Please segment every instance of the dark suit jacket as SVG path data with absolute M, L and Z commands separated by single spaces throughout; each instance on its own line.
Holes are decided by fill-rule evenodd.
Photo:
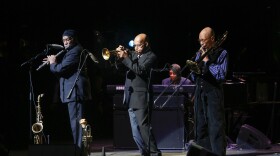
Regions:
M 72 101 L 78 101 L 89 100 L 92 98 L 91 95 L 91 87 L 90 82 L 84 67 L 81 71 L 77 82 L 69 99 L 67 99 L 67 97 L 71 89 L 74 84 L 77 77 L 79 71 L 78 71 L 80 59 L 80 55 L 81 55 L 83 49 L 81 45 L 77 44 L 77 45 L 67 50 L 67 51 L 60 62 L 56 63 L 50 65 L 50 71 L 54 73 L 58 78 L 59 76 L 60 88 L 60 98 L 62 103 L 66 103 Z M 82 57 L 82 62 L 84 58 L 85 57 Z
M 181 77 L 180 83 L 178 85 L 182 84 L 183 85 L 189 85 L 193 84 L 190 80 L 185 78 L 186 77 Z M 170 85 L 168 84 L 172 83 L 172 81 L 170 77 L 168 78 L 166 78 L 162 80 L 162 85 Z
M 147 50 L 146 52 L 142 54 L 138 61 L 137 56 L 138 55 L 134 52 L 132 52 L 130 56 L 122 60 L 122 62 L 128 69 L 126 76 L 125 86 L 125 90 L 124 103 L 127 106 L 131 108 L 146 108 L 148 105 L 148 96 L 151 105 L 153 103 L 152 88 L 150 83 L 149 85 L 150 74 L 151 68 L 153 68 L 156 64 L 157 58 L 155 54 L 150 50 Z M 149 92 L 149 96 L 148 95 Z

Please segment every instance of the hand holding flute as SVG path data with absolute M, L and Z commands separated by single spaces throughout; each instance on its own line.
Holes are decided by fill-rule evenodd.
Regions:
M 36 69 L 37 71 L 44 67 L 45 66 L 51 64 L 56 63 L 56 57 L 57 57 L 66 51 L 65 49 L 59 52 L 55 55 L 48 55 L 47 57 L 43 59 L 43 63 Z

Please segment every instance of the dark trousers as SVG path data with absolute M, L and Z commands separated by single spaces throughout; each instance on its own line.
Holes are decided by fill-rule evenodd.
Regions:
M 195 111 L 194 109 L 195 117 L 195 140 L 197 144 L 209 150 L 218 155 L 223 156 L 226 154 L 226 145 L 225 124 L 225 120 L 223 96 L 223 91 L 217 88 L 213 88 L 213 89 L 208 90 L 208 92 L 204 92 L 203 90 L 196 90 L 195 105 Z
M 83 113 L 82 104 L 78 102 L 69 102 L 68 105 L 68 110 L 70 122 L 74 144 L 81 148 L 82 144 L 82 128 L 79 122 L 82 117 L 82 111 Z
M 128 110 L 129 114 L 132 131 L 133 138 L 139 149 L 141 154 L 144 155 L 148 152 L 149 148 L 149 143 L 150 145 L 150 152 L 159 152 L 151 127 L 149 125 L 148 109 L 135 109 L 129 108 Z M 150 143 L 149 141 L 150 138 Z

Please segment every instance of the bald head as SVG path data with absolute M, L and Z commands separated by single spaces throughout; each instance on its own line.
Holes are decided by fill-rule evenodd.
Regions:
M 205 27 L 204 30 L 203 28 L 199 34 L 199 41 L 203 49 L 208 49 L 212 47 L 214 45 L 215 41 L 215 34 L 212 28 L 208 27 Z
M 134 42 L 135 51 L 139 54 L 143 53 L 143 51 L 145 51 L 149 45 L 148 36 L 146 34 L 142 33 L 140 34 L 139 34 L 135 37 Z
M 143 43 L 148 42 L 148 38 L 146 34 L 142 33 L 140 34 L 139 34 L 135 37 L 134 41 L 136 42 Z
M 201 33 L 200 31 L 199 37 L 210 38 L 210 37 L 215 36 L 213 29 L 210 27 L 205 27 L 202 31 L 201 29 Z

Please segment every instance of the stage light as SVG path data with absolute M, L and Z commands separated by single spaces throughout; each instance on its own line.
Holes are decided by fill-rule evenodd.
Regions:
M 134 46 L 133 40 L 130 40 L 128 44 L 131 48 Z

